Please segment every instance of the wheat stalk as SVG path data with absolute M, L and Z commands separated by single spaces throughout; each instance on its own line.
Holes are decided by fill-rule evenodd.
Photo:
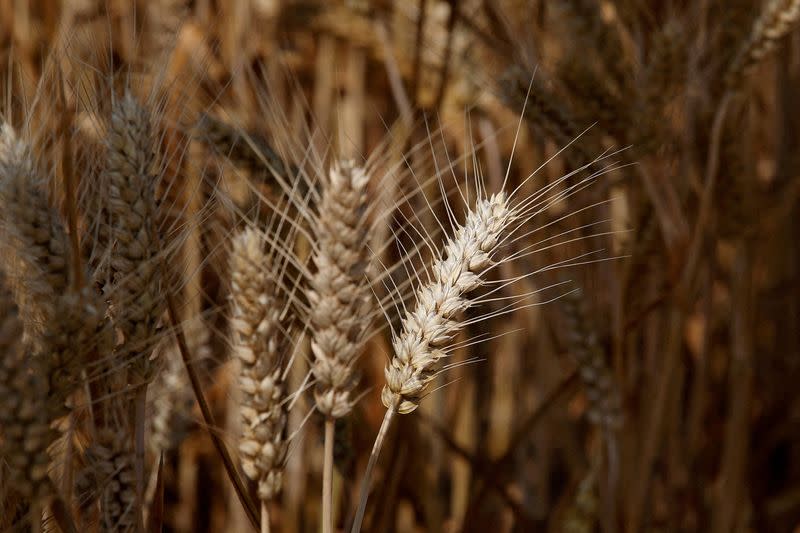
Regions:
M 157 218 L 155 194 L 155 142 L 149 116 L 141 105 L 127 92 L 113 105 L 107 139 L 106 179 L 107 183 L 108 225 L 112 248 L 110 257 L 111 285 L 107 290 L 112 303 L 112 315 L 116 325 L 124 336 L 124 343 L 117 348 L 118 356 L 128 364 L 128 372 L 135 387 L 134 408 L 134 424 L 136 459 L 136 482 L 138 501 L 142 502 L 144 487 L 144 432 L 147 385 L 154 377 L 159 365 L 152 359 L 160 318 L 164 310 L 158 239 L 156 231 Z
M 262 503 L 262 530 L 270 528 L 266 504 L 280 491 L 287 446 L 284 436 L 287 418 L 281 359 L 282 347 L 280 325 L 281 308 L 276 295 L 277 285 L 272 277 L 270 257 L 264 251 L 264 238 L 254 229 L 248 228 L 234 239 L 231 255 L 231 286 L 233 306 L 232 328 L 234 335 L 235 353 L 241 365 L 239 382 L 242 398 L 241 411 L 243 430 L 239 445 L 244 473 L 258 483 L 258 495 Z
M 316 272 L 311 280 L 308 296 L 313 334 L 311 348 L 314 355 L 313 373 L 317 383 L 314 394 L 317 408 L 325 417 L 325 434 L 323 480 L 323 532 L 328 533 L 332 530 L 333 443 L 335 436 L 335 419 L 345 416 L 352 410 L 352 392 L 358 382 L 354 367 L 365 333 L 369 329 L 371 292 L 366 273 L 369 263 L 367 241 L 367 186 L 371 175 L 363 169 L 346 160 L 334 165 L 325 184 L 314 229 L 315 251 L 313 258 Z
M 433 262 L 429 281 L 416 290 L 416 306 L 406 314 L 402 321 L 402 331 L 392 341 L 394 355 L 385 370 L 386 381 L 380 397 L 387 410 L 370 458 L 362 483 L 359 505 L 352 529 L 353 533 L 359 533 L 364 514 L 372 471 L 377 460 L 381 446 L 395 413 L 404 414 L 415 411 L 428 386 L 439 370 L 440 362 L 447 354 L 447 347 L 463 325 L 458 316 L 472 305 L 469 294 L 484 284 L 483 277 L 496 261 L 494 255 L 502 241 L 503 234 L 517 217 L 504 192 L 480 200 L 445 245 L 440 257 Z

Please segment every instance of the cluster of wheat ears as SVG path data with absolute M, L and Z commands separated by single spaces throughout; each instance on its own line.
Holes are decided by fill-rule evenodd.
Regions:
M 33 102 L 10 95 L 0 120 L 0 494 L 0 522 L 15 530 L 157 531 L 164 521 L 163 452 L 180 429 L 173 412 L 191 410 L 195 404 L 244 515 L 261 532 L 269 531 L 295 444 L 302 441 L 310 419 L 322 420 L 320 523 L 323 533 L 332 533 L 340 522 L 334 500 L 336 448 L 360 401 L 375 400 L 360 380 L 364 358 L 386 360 L 379 398 L 385 412 L 362 474 L 355 476 L 360 488 L 345 528 L 361 531 L 382 446 L 397 419 L 413 414 L 428 395 L 447 383 L 446 371 L 472 361 L 454 357 L 455 352 L 497 336 L 480 330 L 481 322 L 560 299 L 579 378 L 585 389 L 588 419 L 601 436 L 603 454 L 576 490 L 577 509 L 591 507 L 601 472 L 607 490 L 620 482 L 619 430 L 625 422 L 622 386 L 596 335 L 581 291 L 561 273 L 569 267 L 622 258 L 623 252 L 598 248 L 572 253 L 572 244 L 623 231 L 605 226 L 608 198 L 560 213 L 557 207 L 607 175 L 621 171 L 637 152 L 603 150 L 587 157 L 580 132 L 549 103 L 534 71 L 510 71 L 497 90 L 516 105 L 511 154 L 504 167 L 484 170 L 474 153 L 492 146 L 491 134 L 480 143 L 465 135 L 472 157 L 450 158 L 437 143 L 438 126 L 433 118 L 417 119 L 390 61 L 386 73 L 400 110 L 398 124 L 369 158 L 348 148 L 348 103 L 333 136 L 307 129 L 284 135 L 284 150 L 267 145 L 231 117 L 226 121 L 201 113 L 192 125 L 164 110 L 179 106 L 168 78 L 144 86 L 132 71 L 100 81 L 106 102 L 80 102 L 81 81 L 66 89 L 67 69 L 82 68 L 65 47 L 48 60 Z M 210 260 L 190 265 L 184 257 L 200 226 L 217 232 L 220 281 L 228 300 L 219 312 L 226 353 L 213 356 L 231 362 L 236 374 L 228 392 L 239 418 L 225 431 L 216 421 L 200 368 L 209 357 L 208 331 L 194 326 L 205 317 L 183 298 Z M 800 20 L 800 1 L 768 1 L 723 71 L 724 89 L 713 118 L 698 226 L 708 217 L 726 114 L 746 72 L 767 56 Z M 517 141 L 529 119 L 560 144 L 557 153 L 510 181 Z M 214 146 L 214 164 L 220 169 L 246 169 L 248 203 L 220 171 L 207 173 L 192 186 L 180 173 L 198 153 L 197 146 Z M 689 295 L 703 239 L 681 241 L 690 258 L 676 285 Z M 563 152 L 573 168 L 548 181 L 539 181 L 540 171 Z M 668 205 L 653 216 L 665 223 L 664 240 L 678 242 L 682 226 L 671 219 Z M 267 103 L 260 110 L 275 130 L 287 127 L 287 112 Z M 559 246 L 568 250 L 556 261 L 532 267 L 531 257 Z M 594 222 L 569 226 L 573 214 L 597 211 Z M 580 517 L 566 516 L 564 530 L 584 531 Z M 605 530 L 618 531 L 616 511 L 601 518 Z M 298 359 L 308 363 L 299 382 L 289 378 Z M 640 457 L 649 473 L 654 454 L 645 443 Z M 399 144 L 405 154 L 397 164 L 387 154 Z M 423 140 L 412 144 L 410 131 L 427 127 Z M 91 146 L 78 146 L 79 133 L 95 140 Z M 41 123 L 72 125 L 40 131 Z M 385 28 L 378 26 L 376 39 L 386 39 Z M 653 421 L 663 418 L 656 401 Z M 79 95 L 69 107 L 66 92 Z M 389 344 L 374 341 L 388 332 Z

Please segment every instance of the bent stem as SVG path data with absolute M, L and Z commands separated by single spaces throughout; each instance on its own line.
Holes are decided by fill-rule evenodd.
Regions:
M 375 440 L 373 447 L 362 482 L 360 493 L 358 509 L 352 526 L 351 533 L 359 533 L 360 531 L 364 516 L 371 483 L 372 474 L 386 436 L 394 415 L 396 407 L 394 406 L 387 409 L 380 428 Z
M 323 533 L 332 533 L 333 529 L 333 514 L 332 510 L 333 490 L 333 451 L 334 445 L 335 423 L 334 418 L 329 416 L 325 420 L 324 451 L 323 479 L 322 496 L 322 529 Z
M 182 327 L 178 319 L 177 306 L 171 294 L 168 290 L 165 295 L 169 319 L 174 331 L 175 338 L 197 402 L 199 407 L 209 436 L 222 460 L 227 474 L 252 526 L 257 530 L 259 529 L 259 518 L 256 508 L 248 494 L 247 489 L 238 472 L 227 448 L 216 430 L 216 423 L 212 411 L 205 398 L 197 371 L 193 368 L 193 364 Z

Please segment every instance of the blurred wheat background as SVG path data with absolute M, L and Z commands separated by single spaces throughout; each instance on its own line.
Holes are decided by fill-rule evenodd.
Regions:
M 417 411 L 393 421 L 374 472 L 362 530 L 380 532 L 800 531 L 800 252 L 798 198 L 800 191 L 800 2 L 793 0 L 350 0 L 0 0 L 0 116 L 34 151 L 53 213 L 36 217 L 35 241 L 53 216 L 76 268 L 53 294 L 81 295 L 83 313 L 95 299 L 115 325 L 101 337 L 96 314 L 72 325 L 59 298 L 38 295 L 25 282 L 23 241 L 12 233 L 33 196 L 3 184 L 4 256 L 14 256 L 3 273 L 0 390 L 0 531 L 252 531 L 244 500 L 257 509 L 262 499 L 273 531 L 312 532 L 321 530 L 326 421 L 309 378 L 314 362 L 306 329 L 315 329 L 314 304 L 295 296 L 308 315 L 291 324 L 293 363 L 283 373 L 292 408 L 269 422 L 290 442 L 275 463 L 283 475 L 275 494 L 248 479 L 237 498 L 219 450 L 223 447 L 241 464 L 236 345 L 251 331 L 233 300 L 245 279 L 230 256 L 247 248 L 232 237 L 243 227 L 272 227 L 266 247 L 280 263 L 272 273 L 286 288 L 321 261 L 298 227 L 315 222 L 316 172 L 337 160 L 365 161 L 376 176 L 365 193 L 384 202 L 370 211 L 367 238 L 379 269 L 400 263 L 368 297 L 402 306 L 397 288 L 429 258 L 423 253 L 405 263 L 403 251 L 415 241 L 402 219 L 439 244 L 450 204 L 461 221 L 466 207 L 455 187 L 480 171 L 488 189 L 563 190 L 589 175 L 593 179 L 538 214 L 513 247 L 539 251 L 499 264 L 493 277 L 518 280 L 499 294 L 527 298 L 506 313 L 501 299 L 467 311 L 445 374 L 436 375 Z M 392 355 L 391 330 L 384 325 L 357 346 L 357 375 L 347 416 L 336 417 L 331 494 L 333 531 L 350 531 L 362 478 L 385 409 L 381 401 L 385 366 Z M 47 371 L 16 356 L 20 342 L 72 344 L 92 319 L 92 354 L 117 341 L 113 362 L 89 354 L 43 428 L 57 431 L 42 465 L 27 465 L 39 448 L 30 443 L 38 403 L 20 399 Z M 160 242 L 159 253 L 142 254 L 112 222 L 117 199 L 145 210 L 129 217 Z M 153 147 L 142 163 L 104 154 L 136 143 L 134 97 L 150 119 Z M 129 163 L 157 169 L 152 194 L 132 197 L 115 180 Z M 15 165 L 10 132 L 0 147 L 2 179 L 12 183 Z M 143 297 L 150 317 L 134 324 L 125 310 Z M 128 278 L 118 257 L 121 241 L 130 244 L 134 269 Z M 108 521 L 114 505 L 133 508 L 138 519 Z M 137 293 L 130 280 L 146 283 L 159 275 L 158 292 Z M 193 388 L 181 355 L 189 358 L 199 382 Z M 52 376 L 41 400 L 60 389 Z M 386 312 L 396 330 L 400 318 L 390 305 Z M 51 297 L 55 310 L 35 304 Z M 558 283 L 556 292 L 535 292 Z

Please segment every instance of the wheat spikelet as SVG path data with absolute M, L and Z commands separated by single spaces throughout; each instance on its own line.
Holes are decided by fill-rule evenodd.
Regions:
M 233 309 L 232 329 L 234 336 L 235 353 L 241 365 L 239 380 L 242 398 L 241 410 L 243 431 L 239 447 L 245 474 L 258 483 L 258 496 L 263 501 L 270 500 L 279 492 L 282 480 L 282 472 L 286 451 L 285 432 L 287 417 L 285 409 L 283 377 L 280 360 L 281 353 L 280 306 L 276 297 L 276 286 L 269 267 L 271 258 L 264 252 L 264 240 L 255 229 L 249 228 L 235 238 L 231 256 L 231 273 Z
M 758 63 L 775 50 L 780 40 L 790 32 L 800 20 L 800 0 L 770 0 L 764 7 L 760 15 L 754 23 L 749 36 L 730 65 L 725 76 L 726 83 L 730 87 L 737 85 L 745 72 Z
M 382 401 L 385 406 L 400 413 L 408 413 L 415 410 L 428 384 L 435 376 L 439 362 L 446 354 L 446 346 L 462 326 L 456 316 L 471 305 L 466 295 L 483 284 L 481 277 L 493 263 L 493 254 L 501 241 L 502 234 L 514 216 L 504 192 L 480 201 L 446 244 L 440 258 L 433 263 L 431 278 L 427 284 L 419 288 L 416 294 L 416 307 L 402 319 L 402 332 L 392 340 L 394 355 L 385 372 L 387 382 L 382 391 Z
M 597 336 L 591 325 L 585 309 L 581 291 L 576 290 L 569 293 L 562 299 L 565 316 L 568 324 L 567 329 L 572 350 L 578 363 L 580 376 L 585 386 L 589 404 L 588 415 L 590 421 L 600 427 L 612 429 L 619 427 L 622 421 L 620 393 L 615 384 L 613 376 L 605 360 L 604 353 L 598 342 Z
M 333 167 L 323 193 L 315 230 L 316 246 L 314 261 L 317 271 L 311 281 L 311 288 L 308 294 L 313 331 L 312 348 L 315 358 L 313 370 L 316 381 L 315 397 L 317 408 L 324 416 L 337 418 L 344 416 L 353 408 L 351 394 L 357 382 L 353 367 L 365 331 L 369 325 L 371 291 L 365 275 L 368 264 L 366 236 L 367 185 L 369 181 L 369 174 L 348 161 Z
M 107 143 L 108 216 L 113 248 L 110 261 L 113 278 L 110 294 L 113 306 L 112 311 L 116 326 L 123 332 L 125 340 L 124 353 L 137 356 L 131 369 L 138 379 L 146 381 L 152 378 L 155 368 L 150 358 L 159 319 L 163 311 L 163 299 L 160 295 L 161 284 L 156 237 L 156 207 L 154 187 L 154 142 L 147 112 L 127 93 L 113 108 Z

